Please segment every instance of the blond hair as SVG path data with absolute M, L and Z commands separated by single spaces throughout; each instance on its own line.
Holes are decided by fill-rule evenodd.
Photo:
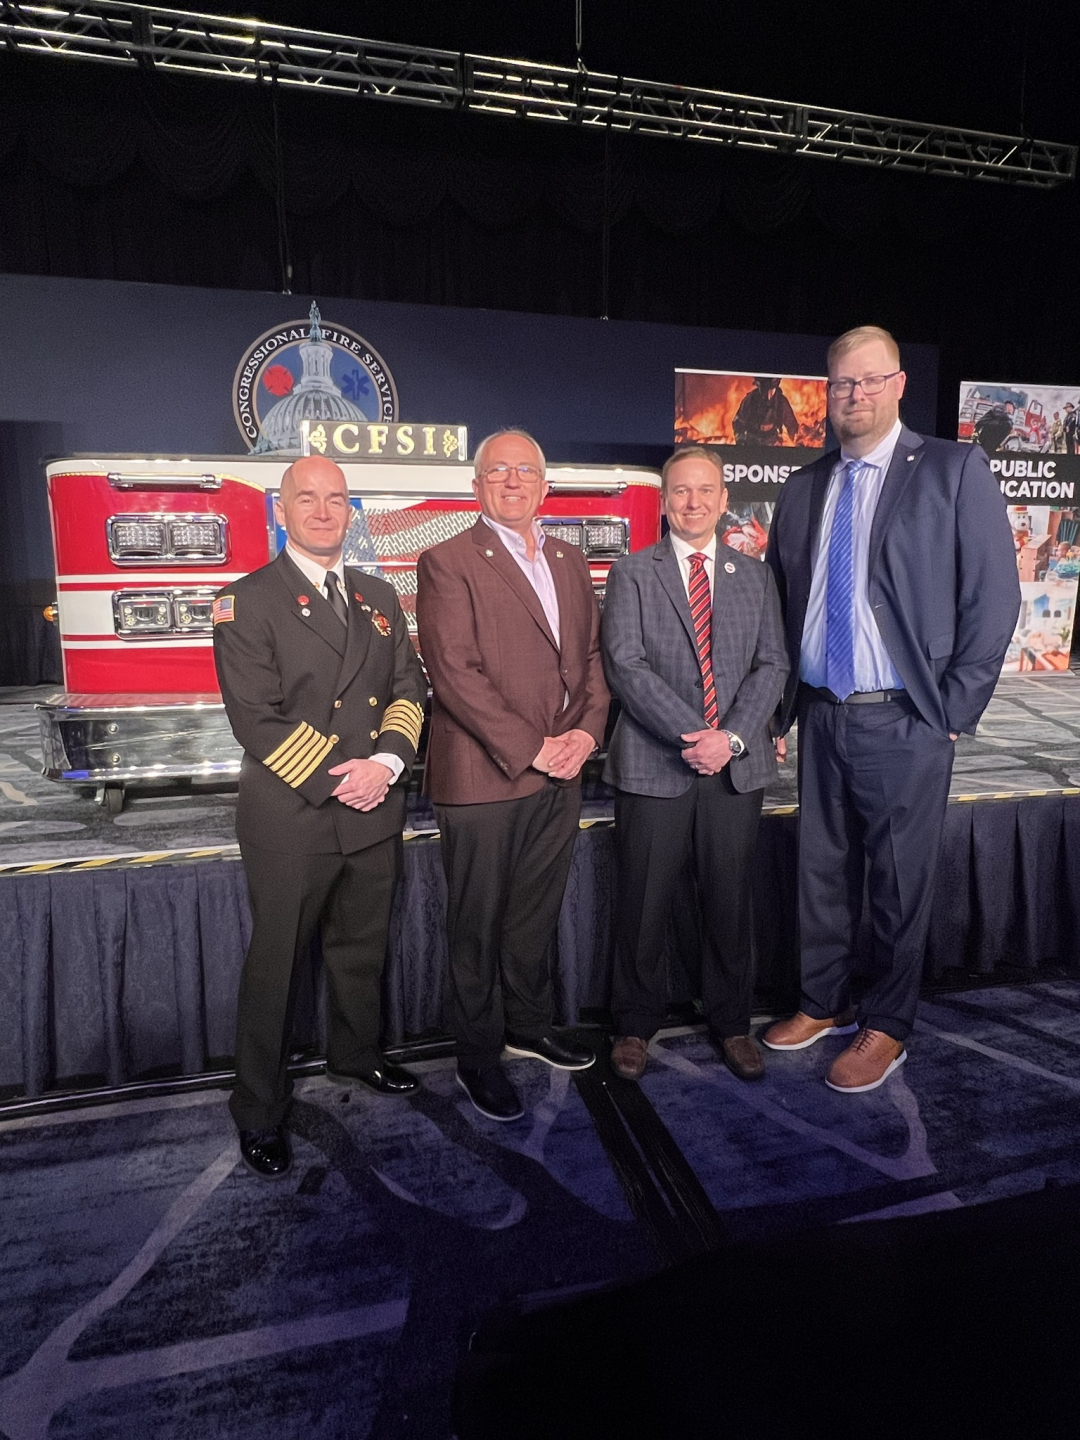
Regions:
M 853 328 L 843 333 L 832 342 L 827 353 L 827 365 L 831 368 L 834 362 L 863 345 L 876 341 L 883 343 L 898 368 L 900 364 L 900 356 L 898 344 L 890 332 L 881 327 L 868 325 Z

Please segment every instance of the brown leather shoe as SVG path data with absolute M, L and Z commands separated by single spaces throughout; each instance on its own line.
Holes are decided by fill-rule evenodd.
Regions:
M 631 1036 L 616 1037 L 613 1047 L 611 1059 L 612 1066 L 618 1076 L 627 1080 L 636 1081 L 640 1079 L 646 1068 L 648 1049 L 647 1042 L 639 1037 Z
M 875 1089 L 906 1060 L 907 1056 L 903 1043 L 880 1031 L 863 1029 L 855 1041 L 838 1056 L 828 1071 L 826 1083 L 830 1088 L 845 1093 L 857 1093 Z
M 854 1022 L 855 1008 L 849 1008 L 836 1017 L 817 1019 L 799 1011 L 791 1019 L 773 1024 L 760 1038 L 765 1047 L 776 1050 L 797 1050 L 808 1047 L 824 1037 L 831 1035 L 854 1033 L 858 1027 Z
M 724 1062 L 732 1073 L 740 1080 L 748 1081 L 760 1079 L 764 1073 L 764 1062 L 761 1052 L 749 1036 L 738 1036 L 725 1038 L 721 1044 L 721 1052 Z

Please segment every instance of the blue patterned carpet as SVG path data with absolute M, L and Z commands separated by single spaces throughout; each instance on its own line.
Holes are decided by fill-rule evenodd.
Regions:
M 192 1440 L 450 1440 L 449 1388 L 469 1335 L 484 1316 L 647 1275 L 662 1263 L 641 1193 L 621 1185 L 596 1127 L 596 1104 L 567 1076 L 521 1060 L 509 1066 L 529 1105 L 525 1120 L 500 1127 L 475 1115 L 456 1086 L 450 1061 L 420 1065 L 423 1092 L 411 1102 L 388 1100 L 310 1079 L 300 1083 L 292 1120 L 296 1167 L 284 1183 L 261 1183 L 240 1165 L 223 1092 L 208 1091 L 0 1122 L 0 1275 L 5 1323 L 0 1334 L 0 1433 L 9 1440 L 143 1440 L 147 1437 Z M 1080 1179 L 1080 984 L 1058 981 L 951 994 L 923 1003 L 908 1062 L 878 1092 L 838 1097 L 821 1080 L 840 1039 L 791 1055 L 768 1055 L 766 1080 L 752 1087 L 733 1080 L 697 1030 L 669 1032 L 656 1043 L 641 1091 L 698 1179 L 721 1235 L 735 1242 L 794 1232 L 812 1225 L 959 1207 Z M 593 1099 L 620 1083 L 592 1077 Z

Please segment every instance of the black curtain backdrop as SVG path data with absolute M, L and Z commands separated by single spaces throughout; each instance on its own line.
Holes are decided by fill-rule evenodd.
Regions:
M 940 434 L 954 426 L 958 383 L 965 376 L 1069 383 L 1080 375 L 1075 247 L 1080 211 L 1075 184 L 1049 191 L 913 176 L 838 163 L 769 156 L 461 114 L 429 113 L 367 101 L 273 93 L 273 87 L 178 80 L 121 69 L 0 55 L 0 269 L 10 272 L 258 289 L 282 289 L 282 242 L 275 213 L 280 172 L 295 292 L 826 335 L 868 320 L 941 348 Z

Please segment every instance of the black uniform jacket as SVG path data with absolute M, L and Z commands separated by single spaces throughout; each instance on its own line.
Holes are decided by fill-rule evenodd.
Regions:
M 238 840 L 271 851 L 303 853 L 351 853 L 382 841 L 404 828 L 406 776 L 415 757 L 427 688 L 395 591 L 386 581 L 357 570 L 345 569 L 350 621 L 346 630 L 326 599 L 283 552 L 273 562 L 225 588 L 215 601 L 214 650 L 219 681 L 232 730 L 244 749 L 237 816 Z M 401 779 L 376 809 L 364 814 L 331 797 L 341 778 L 329 775 L 332 766 L 379 751 L 399 756 L 406 766 Z

